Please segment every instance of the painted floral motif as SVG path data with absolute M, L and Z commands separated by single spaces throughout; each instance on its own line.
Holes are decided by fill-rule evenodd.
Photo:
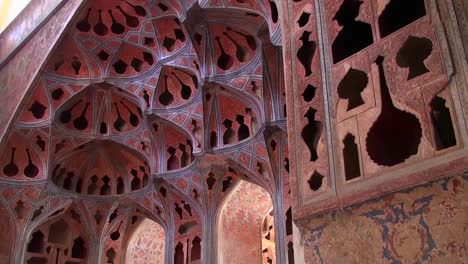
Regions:
M 405 264 L 428 263 L 467 263 L 468 227 L 468 171 L 463 174 L 449 177 L 363 203 L 345 208 L 341 211 L 334 211 L 315 218 L 300 225 L 306 227 L 304 239 L 306 263 L 398 263 Z
M 127 259 L 126 263 L 131 264 L 155 264 L 164 263 L 165 241 L 165 236 L 164 229 L 158 224 L 150 220 L 145 219 L 140 226 L 135 232 L 130 240 L 127 255 Z
M 220 257 L 219 263 L 239 264 L 252 263 L 261 263 L 262 253 L 262 224 L 265 216 L 271 210 L 272 202 L 269 193 L 262 188 L 249 182 L 241 181 L 240 185 L 228 199 L 221 213 L 220 224 L 219 252 L 224 252 Z

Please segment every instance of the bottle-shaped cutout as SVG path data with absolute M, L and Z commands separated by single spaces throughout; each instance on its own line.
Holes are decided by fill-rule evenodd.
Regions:
M 138 5 L 134 5 L 129 2 L 125 0 L 124 2 L 131 6 L 134 10 L 137 15 L 141 17 L 145 17 L 147 14 L 146 10 L 142 6 Z
M 96 34 L 100 36 L 104 36 L 107 35 L 108 31 L 108 27 L 103 23 L 102 18 L 102 10 L 98 10 L 99 18 L 98 22 L 94 27 L 93 29 Z
M 146 151 L 148 147 L 144 141 L 142 141 L 140 142 L 141 148 L 142 150 L 146 152 Z
M 115 7 L 125 16 L 127 26 L 134 28 L 136 28 L 138 27 L 140 22 L 139 21 L 137 17 L 127 14 L 119 5 Z
M 78 118 L 75 119 L 73 123 L 75 128 L 79 130 L 85 130 L 88 126 L 88 121 L 86 117 L 86 113 L 88 108 L 90 104 L 88 101 L 85 105 L 81 114 Z
M 235 45 L 236 49 L 236 57 L 239 62 L 245 62 L 248 54 L 245 48 L 243 47 L 226 32 L 223 32 L 224 37 L 225 36 Z
M 117 180 L 117 194 L 123 194 L 125 189 L 125 187 L 123 179 L 120 176 Z
M 39 172 L 39 170 L 38 168 L 32 161 L 30 153 L 30 149 L 28 148 L 26 148 L 26 150 L 28 158 L 28 164 L 24 169 L 24 175 L 29 178 L 33 178 L 37 176 Z
M 379 56 L 375 62 L 377 64 L 380 81 L 381 99 L 381 110 L 380 114 L 369 130 L 366 140 L 366 145 L 367 151 L 371 159 L 376 163 L 383 166 L 392 166 L 405 161 L 409 157 L 418 153 L 418 148 L 421 142 L 422 132 L 421 124 L 416 116 L 408 112 L 396 108 L 392 100 L 387 84 L 383 66 L 384 56 Z
M 47 107 L 45 106 L 39 102 L 38 101 L 34 101 L 30 108 L 28 109 L 36 119 L 40 119 L 44 117 Z
M 170 146 L 169 147 L 167 150 L 169 154 L 169 158 L 167 160 L 167 169 L 168 171 L 172 170 L 176 170 L 180 168 L 180 163 L 178 158 L 176 155 L 176 150 L 174 147 Z
M 297 54 L 296 54 L 299 61 L 300 61 L 304 68 L 305 72 L 305 77 L 310 76 L 312 73 L 312 62 L 316 49 L 316 44 L 314 41 L 310 41 L 308 36 L 312 35 L 310 31 L 304 31 L 299 40 L 303 41 L 302 42 L 302 46 L 298 49 Z
M 179 216 L 181 220 L 182 218 L 183 220 L 183 216 L 182 212 L 183 213 L 182 209 L 177 202 L 176 204 L 175 202 L 175 210 Z
M 216 147 L 218 144 L 217 134 L 216 131 L 211 131 L 209 141 L 211 149 L 212 148 Z
M 100 134 L 107 134 L 107 123 L 105 122 L 101 122 L 100 124 L 100 128 L 99 130 Z
M 192 92 L 190 86 L 189 86 L 185 83 L 173 72 L 171 74 L 177 79 L 180 85 L 181 89 L 181 96 L 184 100 L 188 100 L 190 97 Z
M 193 216 L 192 213 L 190 205 L 183 200 L 181 200 L 181 202 L 185 211 L 190 215 L 188 216 Z
M 135 169 L 131 169 L 131 173 L 133 176 L 133 178 L 131 182 L 131 191 L 137 190 L 141 188 L 141 181 L 139 177 L 138 178 L 138 173 Z
M 152 54 L 148 52 L 142 52 L 143 56 L 143 60 L 148 64 L 150 65 L 150 66 L 154 64 L 154 58 Z
M 310 152 L 310 161 L 315 161 L 318 159 L 317 146 L 322 133 L 322 126 L 321 122 L 315 120 L 316 109 L 310 107 L 305 115 L 303 116 L 307 118 L 307 123 L 302 130 L 301 135 L 308 148 Z
M 214 177 L 214 173 L 210 172 L 208 175 L 208 177 L 206 179 L 207 186 L 209 190 L 212 190 L 214 186 L 214 185 L 216 182 L 216 178 Z
M 184 253 L 184 247 L 182 243 L 180 242 L 179 241 L 175 248 L 174 253 L 174 264 L 181 264 L 185 263 L 184 258 L 185 260 Z
M 193 86 L 196 88 L 194 89 L 198 89 L 198 80 L 196 75 L 188 73 L 182 70 L 175 68 L 175 70 L 177 70 L 179 72 L 189 76 L 192 80 Z
M 110 234 L 110 238 L 114 241 L 118 240 L 120 237 L 120 229 L 123 222 L 124 221 L 121 221 L 118 226 L 116 230 Z
M 234 61 L 232 57 L 232 56 L 225 52 L 224 48 L 222 46 L 219 35 L 215 39 L 219 48 L 221 53 L 219 57 L 218 56 L 217 64 L 220 69 L 224 70 L 228 70 L 233 67 Z
M 230 176 L 229 176 L 223 181 L 222 186 L 222 192 L 226 192 L 226 191 L 231 185 L 233 181 L 233 178 Z
M 37 137 L 36 135 L 36 143 L 41 150 L 41 151 L 45 151 L 46 146 L 46 142 L 42 139 L 42 137 L 38 135 Z
M 124 74 L 126 72 L 128 65 L 127 63 L 120 59 L 114 63 L 113 66 L 114 69 L 117 74 Z
M 357 144 L 355 142 L 355 136 L 349 133 L 348 133 L 343 140 L 343 144 L 344 146 L 342 152 L 343 162 L 345 174 L 345 178 L 347 182 L 348 181 L 360 177 L 360 164 L 358 148 Z
M 119 23 L 115 18 L 112 12 L 112 10 L 108 10 L 109 15 L 110 15 L 112 20 L 111 31 L 115 34 L 121 34 L 125 32 L 125 28 L 123 24 Z
M 161 11 L 165 12 L 170 8 L 162 3 L 158 3 L 158 7 L 162 10 Z
M 170 37 L 165 37 L 163 42 L 163 46 L 168 50 L 166 51 L 172 52 L 174 50 L 175 46 L 175 44 L 176 40 Z
M 180 40 L 181 42 L 185 42 L 186 38 L 184 33 L 182 29 L 180 28 L 176 28 L 172 31 L 174 31 L 174 36 L 175 34 L 176 39 Z
M 92 9 L 90 8 L 89 8 L 85 17 L 76 24 L 76 27 L 79 31 L 84 32 L 89 32 L 89 31 L 91 28 L 91 26 L 89 22 L 89 17 Z
M 244 116 L 242 115 L 237 115 L 236 117 L 236 121 L 237 121 L 239 125 L 238 132 L 238 141 L 241 141 L 250 137 L 250 130 L 248 126 L 246 124 L 245 126 Z
M 233 123 L 232 120 L 226 118 L 223 122 L 224 127 L 225 125 L 226 130 L 223 135 L 223 144 L 227 145 L 228 144 L 232 144 L 236 142 L 235 134 L 235 130 L 231 128 Z
M 431 101 L 430 103 L 432 124 L 434 129 L 435 145 L 437 150 L 440 150 L 451 147 L 456 145 L 456 138 L 454 129 L 451 117 L 450 110 L 446 105 L 446 100 L 440 96 L 436 95 Z
M 63 90 L 61 89 L 63 88 L 56 88 L 58 89 L 54 89 L 51 94 L 52 99 L 56 101 L 60 100 L 64 94 Z
M 106 175 L 102 178 L 103 185 L 101 186 L 100 195 L 110 195 L 111 193 L 111 187 L 109 183 L 110 183 L 110 178 Z
M 227 27 L 227 30 L 238 34 L 246 39 L 248 45 L 251 50 L 255 51 L 257 48 L 257 43 L 255 39 L 252 35 L 243 33 L 239 31 L 233 29 L 229 27 Z
M 194 60 L 192 63 L 195 67 L 200 74 L 200 67 L 198 63 Z
M 60 116 L 60 121 L 63 123 L 67 123 L 71 120 L 72 114 L 73 109 L 77 106 L 83 101 L 81 99 L 79 100 L 69 108 L 61 113 Z
M 143 90 L 143 99 L 145 100 L 146 106 L 147 107 L 149 108 L 150 106 L 150 97 L 147 91 L 148 90 Z
M 174 97 L 170 91 L 169 92 L 168 85 L 168 81 L 167 83 L 168 76 L 166 75 L 164 75 L 164 81 L 165 83 L 164 92 L 160 94 L 159 99 L 159 101 L 162 105 L 167 106 L 171 104 L 173 102 L 174 98 Z
M 190 161 L 190 156 L 186 149 L 186 145 L 182 144 L 179 144 L 179 148 L 182 153 L 181 156 L 181 168 L 183 168 L 189 165 Z
M 74 175 L 75 174 L 71 171 L 67 173 L 67 177 L 65 179 L 63 183 L 63 188 L 67 190 L 71 190 L 72 186 L 72 182 Z
M 109 218 L 108 223 L 111 223 L 119 214 L 119 209 L 117 208 L 110 214 Z M 99 211 L 99 209 L 97 213 L 101 213 Z
M 79 58 L 75 56 L 72 57 L 71 65 L 74 70 L 76 76 L 77 75 L 81 72 L 80 71 L 82 64 Z
M 3 169 L 3 171 L 6 176 L 12 177 L 17 175 L 19 171 L 19 169 L 14 160 L 15 160 L 15 156 L 16 148 L 14 147 L 12 147 L 11 152 L 11 157 L 10 161 Z
M 139 118 L 126 104 L 122 101 L 120 101 L 120 102 L 129 113 L 130 114 L 129 119 L 130 124 L 134 127 L 138 126 L 139 122 Z
M 117 103 L 114 103 L 114 106 L 116 110 L 117 114 L 117 118 L 114 123 L 113 125 L 116 130 L 120 132 L 121 132 L 123 128 L 126 123 L 124 119 L 121 116 Z

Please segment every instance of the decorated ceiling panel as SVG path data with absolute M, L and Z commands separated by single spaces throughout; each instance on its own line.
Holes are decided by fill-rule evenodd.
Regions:
M 276 122 L 284 126 L 283 85 L 274 84 L 282 80 L 280 48 L 276 46 L 280 35 L 277 6 L 273 1 L 224 1 L 220 2 L 119 0 L 115 1 L 86 1 L 54 50 L 21 108 L 6 142 L 1 148 L 2 178 L 17 181 L 46 180 L 52 182 L 55 190 L 61 190 L 70 197 L 79 196 L 90 200 L 116 196 L 131 196 L 160 185 L 160 179 L 179 193 L 176 199 L 180 208 L 191 205 L 204 209 L 207 191 L 205 177 L 211 175 L 199 166 L 209 153 L 244 169 L 243 177 L 271 189 L 271 168 L 263 138 L 265 122 Z M 224 193 L 242 176 L 233 168 L 227 175 L 217 173 Z M 106 215 L 105 209 L 91 213 L 97 217 Z M 157 205 L 161 212 L 165 206 Z M 173 202 L 166 207 L 175 207 Z

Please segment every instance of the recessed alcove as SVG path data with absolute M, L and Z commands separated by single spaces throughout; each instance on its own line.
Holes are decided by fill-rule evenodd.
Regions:
M 81 263 L 85 262 L 89 259 L 90 245 L 89 236 L 86 229 L 83 225 L 84 223 L 78 220 L 81 216 L 78 211 L 75 205 L 70 206 L 62 209 L 55 212 L 52 216 L 57 216 L 48 219 L 33 230 L 28 238 L 25 256 L 26 263 L 49 263 L 58 259 L 62 260 L 65 263 Z
M 125 253 L 125 263 L 133 264 L 134 263 L 164 263 L 165 257 L 165 231 L 161 225 L 147 218 L 140 221 L 137 227 L 129 237 L 128 242 L 128 246 Z
M 105 140 L 96 140 L 84 144 L 76 148 L 66 155 L 55 161 L 55 165 L 51 175 L 51 179 L 54 184 L 60 188 L 83 195 L 100 196 L 119 195 L 133 191 L 137 191 L 146 187 L 150 184 L 150 169 L 148 163 L 142 155 L 131 149 L 123 148 L 116 142 Z M 120 164 L 119 168 L 113 165 L 113 164 Z
M 252 183 L 245 181 L 241 181 L 225 199 L 218 213 L 218 261 L 221 263 L 228 263 L 235 260 L 245 263 L 262 263 L 264 257 L 274 257 L 275 253 L 271 251 L 274 247 L 273 224 L 273 218 L 270 214 L 272 205 L 272 201 L 268 192 L 261 187 Z M 271 254 L 264 254 L 263 249 L 269 249 Z M 259 247 L 264 239 L 263 247 Z

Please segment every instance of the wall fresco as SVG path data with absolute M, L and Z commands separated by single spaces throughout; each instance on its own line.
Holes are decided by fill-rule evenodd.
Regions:
M 305 248 L 305 263 L 468 263 L 468 202 L 468 171 L 412 188 L 380 197 L 367 202 L 324 214 L 309 220 L 300 220 Z
M 131 237 L 129 243 L 127 247 L 126 259 L 126 263 L 133 264 L 157 264 L 164 263 L 165 237 L 164 229 L 158 224 L 150 220 L 145 219 L 140 225 Z
M 246 263 L 261 263 L 262 255 L 262 225 L 266 214 L 268 214 L 272 205 L 272 201 L 267 191 L 256 185 L 242 180 L 240 184 L 234 191 L 229 198 L 220 214 L 219 227 L 218 249 L 219 255 L 219 263 L 241 264 Z

